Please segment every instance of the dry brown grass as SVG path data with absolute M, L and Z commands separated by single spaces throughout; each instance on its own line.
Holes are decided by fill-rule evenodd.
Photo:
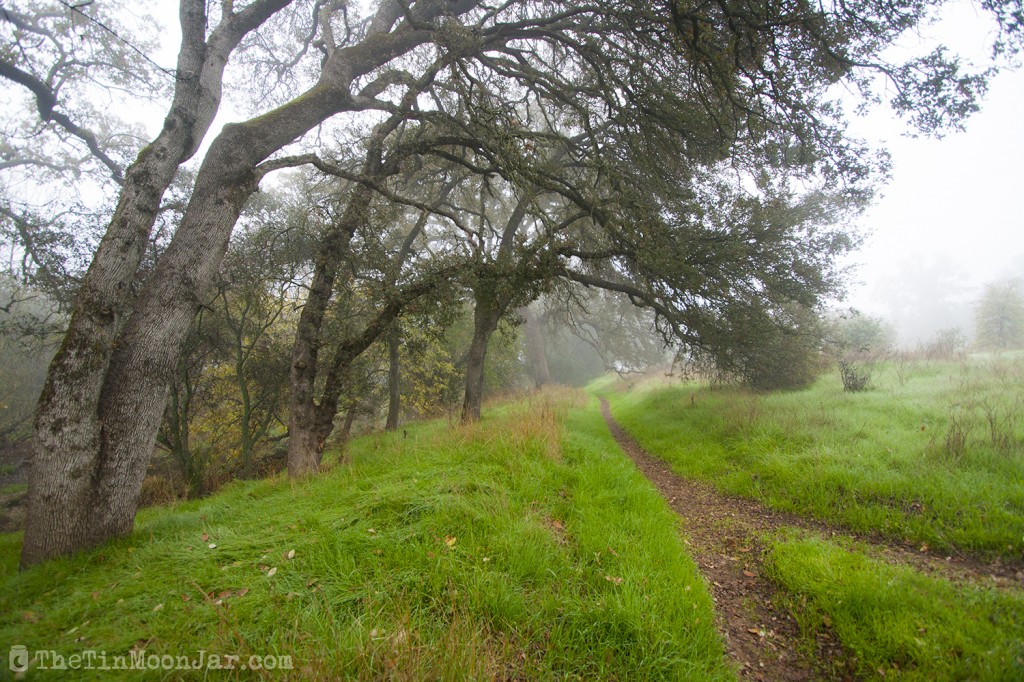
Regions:
M 554 385 L 535 392 L 510 404 L 501 406 L 495 405 L 492 414 L 485 414 L 482 422 L 454 425 L 453 431 L 463 445 L 472 443 L 488 445 L 499 438 L 506 443 L 511 442 L 516 450 L 524 450 L 539 445 L 550 458 L 561 459 L 562 426 L 567 412 L 572 408 L 585 406 L 588 398 L 582 390 Z M 437 435 L 438 440 L 450 441 L 452 432 Z

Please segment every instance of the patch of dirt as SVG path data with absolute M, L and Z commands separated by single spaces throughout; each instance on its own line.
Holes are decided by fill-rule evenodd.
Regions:
M 727 646 L 744 678 L 759 680 L 809 680 L 822 674 L 826 663 L 829 677 L 845 677 L 844 670 L 854 671 L 854 663 L 827 629 L 818 637 L 812 661 L 810 652 L 798 652 L 799 630 L 789 611 L 777 604 L 781 595 L 775 584 L 762 576 L 763 554 L 767 549 L 761 537 L 786 527 L 795 527 L 834 539 L 852 538 L 856 549 L 890 562 L 908 565 L 925 573 L 938 574 L 950 579 L 994 586 L 1024 588 L 1024 562 L 986 562 L 967 556 L 935 556 L 925 546 L 917 548 L 896 544 L 880 536 L 859 536 L 804 517 L 772 510 L 753 500 L 723 495 L 708 484 L 676 476 L 667 463 L 648 454 L 613 420 L 607 400 L 601 397 L 601 411 L 616 441 L 683 519 L 688 537 L 685 541 L 710 586 Z

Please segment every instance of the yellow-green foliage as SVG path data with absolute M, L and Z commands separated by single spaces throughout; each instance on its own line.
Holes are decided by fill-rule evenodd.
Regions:
M 403 331 L 407 348 L 414 349 L 406 359 L 403 370 L 403 380 L 406 384 L 405 401 L 414 414 L 425 416 L 435 416 L 443 412 L 447 396 L 451 394 L 459 383 L 460 375 L 447 348 L 441 339 L 413 325 L 408 325 Z

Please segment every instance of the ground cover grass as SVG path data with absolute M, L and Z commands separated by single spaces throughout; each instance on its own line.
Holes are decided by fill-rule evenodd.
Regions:
M 1024 680 L 1024 594 L 970 585 L 954 585 L 946 580 L 921 574 L 907 567 L 890 565 L 833 543 L 818 539 L 790 538 L 773 544 L 765 564 L 769 575 L 787 590 L 787 598 L 809 648 L 822 631 L 837 636 L 854 659 L 857 679 L 942 680 Z M 842 678 L 851 670 L 833 671 Z
M 862 393 L 845 393 L 837 375 L 829 374 L 806 390 L 758 395 L 738 389 L 660 382 L 632 387 L 604 383 L 595 389 L 609 398 L 615 418 L 646 450 L 668 461 L 679 474 L 709 481 L 725 492 L 756 498 L 775 508 L 807 514 L 863 532 L 877 532 L 946 550 L 960 548 L 985 554 L 1020 557 L 1024 549 L 1024 359 L 1020 355 L 974 357 L 965 362 L 890 362 L 875 367 L 873 389 Z
M 247 664 L 250 655 L 290 655 L 293 679 L 735 679 L 714 626 L 711 599 L 679 540 L 676 516 L 615 446 L 590 398 L 545 395 L 488 411 L 481 425 L 453 429 L 443 422 L 412 424 L 397 434 L 378 434 L 356 439 L 330 471 L 303 484 L 280 479 L 237 483 L 204 500 L 142 511 L 133 536 L 86 554 L 17 572 L 20 534 L 0 535 L 0 645 L 73 654 L 88 650 L 106 651 L 111 661 L 132 651 L 195 658 L 198 651 L 242 657 L 235 664 Z M 116 672 L 118 679 L 206 679 L 208 671 Z M 284 673 L 234 669 L 235 678 L 281 678 Z M 67 679 L 68 672 L 36 670 L 29 679 Z M 79 671 L 75 679 L 109 679 L 110 671 Z

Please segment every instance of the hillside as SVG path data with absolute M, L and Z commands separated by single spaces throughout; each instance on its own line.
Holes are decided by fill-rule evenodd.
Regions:
M 324 475 L 301 485 L 278 479 L 235 483 L 211 498 L 141 512 L 133 537 L 76 558 L 17 572 L 18 534 L 2 535 L 2 642 L 63 654 L 104 651 L 111 666 L 143 651 L 158 669 L 118 671 L 123 679 L 202 679 L 210 670 L 160 669 L 164 664 L 219 654 L 220 675 L 233 679 L 846 679 L 1020 679 L 1024 671 L 1024 462 L 1019 415 L 1021 359 L 1005 358 L 876 368 L 874 389 L 862 394 L 844 394 L 837 380 L 827 376 L 803 392 L 763 395 L 656 379 L 630 384 L 602 380 L 587 394 L 556 389 L 491 407 L 478 425 L 454 427 L 443 421 L 414 424 L 396 434 L 373 434 L 353 440 Z M 37 663 L 26 678 L 64 679 L 68 671 L 44 671 Z M 1001 441 L 985 415 L 997 415 L 1010 429 Z M 107 679 L 110 670 L 78 670 L 76 679 Z M 967 434 L 961 451 L 949 439 L 959 428 Z

